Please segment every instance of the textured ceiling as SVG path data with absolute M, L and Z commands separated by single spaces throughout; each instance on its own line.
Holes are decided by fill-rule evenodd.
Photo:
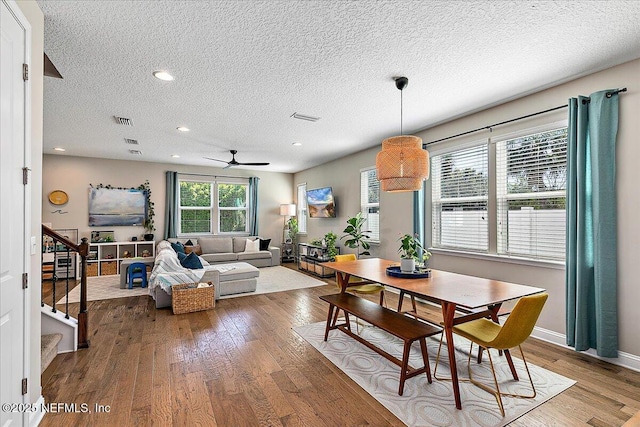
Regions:
M 66 148 L 68 155 L 195 165 L 225 166 L 202 157 L 230 159 L 229 149 L 237 149 L 239 162 L 272 162 L 263 170 L 296 172 L 378 144 L 382 139 L 400 133 L 400 96 L 392 77 L 406 75 L 410 82 L 404 93 L 404 129 L 406 134 L 466 113 L 640 57 L 640 1 L 238 1 L 37 1 L 45 16 L 45 51 L 65 79 L 45 78 L 44 152 L 50 154 L 57 145 Z M 174 82 L 159 81 L 151 75 L 154 70 L 167 70 L 175 76 Z M 295 112 L 322 118 L 315 123 L 289 118 Z M 133 128 L 116 124 L 113 115 L 133 119 Z M 139 140 L 138 147 L 125 144 L 124 137 Z M 178 125 L 192 129 L 187 134 L 175 130 Z M 130 148 L 141 150 L 142 156 L 130 155 Z

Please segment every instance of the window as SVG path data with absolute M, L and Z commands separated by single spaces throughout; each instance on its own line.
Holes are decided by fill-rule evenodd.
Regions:
M 559 260 L 565 260 L 565 230 L 566 214 L 565 210 L 567 167 L 567 128 L 562 128 L 500 141 L 496 145 L 497 172 L 496 177 L 498 227 L 497 244 L 497 254 L 513 255 L 536 259 L 541 258 Z
M 433 157 L 432 164 L 432 207 L 433 229 L 433 246 L 444 248 L 472 250 L 486 252 L 488 248 L 488 160 L 487 144 L 464 149 Z
M 205 178 L 201 180 L 191 179 L 179 179 L 179 235 L 200 234 L 243 233 L 248 232 L 247 218 L 248 212 L 247 202 L 248 198 L 248 183 L 226 182 L 218 182 L 211 177 L 210 181 Z
M 431 170 L 432 222 L 432 247 L 479 252 L 530 259 L 553 261 L 563 261 L 565 256 L 565 210 L 567 167 L 566 163 L 567 129 L 563 123 L 509 135 L 504 135 L 432 156 Z M 490 169 L 489 164 L 495 164 L 495 168 Z
M 306 187 L 306 183 L 297 185 L 297 216 L 299 233 L 307 233 L 307 204 Z
M 361 210 L 365 219 L 366 217 L 365 229 L 370 232 L 370 241 L 378 243 L 380 240 L 380 208 L 379 204 L 380 196 L 380 185 L 377 176 L 376 168 L 366 169 L 361 171 Z

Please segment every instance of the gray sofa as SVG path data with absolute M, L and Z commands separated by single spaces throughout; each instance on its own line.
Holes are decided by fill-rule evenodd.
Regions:
M 190 240 L 194 246 L 200 248 L 200 256 L 211 264 L 225 264 L 235 262 L 245 262 L 257 267 L 266 267 L 280 265 L 281 257 L 280 248 L 275 246 L 270 246 L 268 250 L 255 252 L 244 252 L 247 239 L 254 240 L 260 237 L 254 236 L 233 237 L 229 236 L 203 236 L 195 238 L 173 238 L 168 240 L 174 243 L 178 241 L 184 244 Z

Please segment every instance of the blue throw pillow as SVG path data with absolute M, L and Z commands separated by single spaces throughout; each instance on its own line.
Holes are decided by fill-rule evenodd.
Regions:
M 182 262 L 187 256 L 187 254 L 186 253 L 178 252 L 177 251 L 177 255 L 180 262 Z
M 192 252 L 185 257 L 184 260 L 180 261 L 182 266 L 186 268 L 193 269 L 202 269 L 203 267 L 196 253 Z
M 180 242 L 175 242 L 177 243 L 171 243 L 172 248 L 173 248 L 176 253 L 185 253 L 184 245 Z
M 269 250 L 271 239 L 260 239 L 260 242 L 259 247 L 260 251 L 264 251 Z

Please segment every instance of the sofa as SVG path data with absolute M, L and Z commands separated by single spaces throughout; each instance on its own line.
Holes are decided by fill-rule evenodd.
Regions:
M 247 240 L 253 241 L 260 238 L 257 236 L 246 236 L 242 237 L 234 236 L 202 236 L 195 238 L 172 238 L 168 240 L 173 243 L 181 242 L 189 252 L 193 250 L 202 258 L 211 264 L 217 264 L 235 262 L 245 262 L 257 267 L 266 267 L 280 265 L 281 257 L 280 248 L 275 246 L 269 246 L 264 250 L 260 250 L 256 252 L 245 252 Z M 186 244 L 191 242 L 191 246 Z
M 178 242 L 187 243 L 189 239 L 170 239 L 172 242 L 162 240 L 157 245 L 153 269 L 149 278 L 149 292 L 155 301 L 156 308 L 171 307 L 171 286 L 178 283 L 211 282 L 214 286 L 215 299 L 217 300 L 222 296 L 255 291 L 259 274 L 258 266 L 280 265 L 280 250 L 276 247 L 271 247 L 265 251 L 245 252 L 247 237 L 241 238 L 226 237 L 222 238 L 214 237 L 215 241 L 208 241 L 208 238 L 199 238 L 196 245 L 195 239 L 191 239 L 192 245 L 185 246 L 186 251 L 191 252 L 201 253 L 198 258 L 203 268 L 193 269 L 184 267 L 180 261 L 177 253 L 171 244 Z M 209 253 L 202 253 L 202 244 Z

